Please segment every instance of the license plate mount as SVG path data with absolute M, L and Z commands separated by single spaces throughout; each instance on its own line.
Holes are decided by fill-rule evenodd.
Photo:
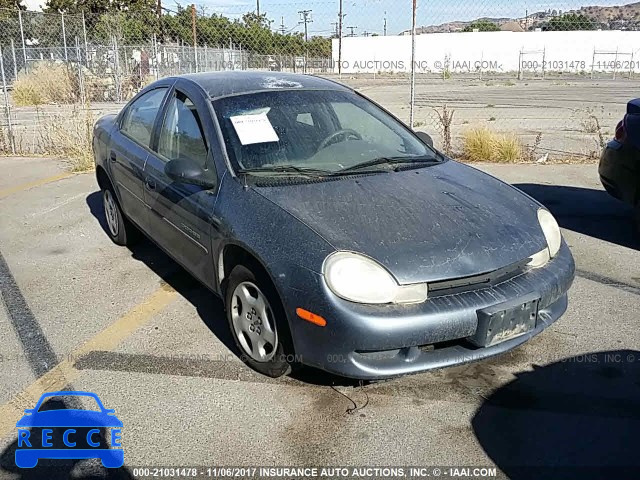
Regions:
M 475 345 L 482 347 L 489 347 L 517 337 L 531 331 L 536 327 L 538 314 L 539 297 L 533 295 L 528 297 L 524 297 L 514 301 L 500 304 L 483 309 L 477 311 L 478 325 L 476 333 L 468 340 Z

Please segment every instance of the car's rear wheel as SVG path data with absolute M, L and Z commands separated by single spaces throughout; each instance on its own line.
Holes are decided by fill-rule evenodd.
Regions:
M 103 202 L 103 206 L 107 227 L 107 232 L 114 243 L 124 246 L 132 245 L 138 237 L 138 233 L 136 228 L 129 220 L 125 218 L 114 193 L 110 186 L 102 190 Z
M 225 297 L 225 305 L 228 322 L 235 342 L 241 354 L 241 360 L 257 372 L 273 378 L 281 376 L 290 371 L 290 336 L 287 322 L 277 294 L 268 279 L 261 278 L 243 265 L 238 265 L 231 271 Z

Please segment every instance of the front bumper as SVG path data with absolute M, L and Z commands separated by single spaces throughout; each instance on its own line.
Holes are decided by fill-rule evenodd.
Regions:
M 289 321 L 297 357 L 302 363 L 344 376 L 361 379 L 374 379 L 385 378 L 470 362 L 502 353 L 516 347 L 542 331 L 561 316 L 567 308 L 567 291 L 571 285 L 575 274 L 574 259 L 564 241 L 558 255 L 542 268 L 526 271 L 493 286 L 454 294 L 434 297 L 420 304 L 406 305 L 362 305 L 342 300 L 329 291 L 322 276 L 309 272 L 318 288 L 301 300 L 300 291 L 289 291 L 285 299 L 286 311 L 295 312 L 295 307 L 302 307 L 324 317 L 328 324 L 324 327 L 318 327 L 290 314 Z M 475 347 L 467 339 L 475 334 L 478 327 L 478 310 L 533 296 L 539 297 L 538 318 L 535 328 L 522 335 L 488 347 Z

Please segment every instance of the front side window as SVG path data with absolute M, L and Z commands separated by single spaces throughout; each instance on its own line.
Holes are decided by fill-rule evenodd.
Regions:
M 141 145 L 149 147 L 154 124 L 167 89 L 167 87 L 152 90 L 144 94 L 133 102 L 128 108 L 124 114 L 122 120 L 120 130 L 125 134 Z
M 371 102 L 352 92 L 328 90 L 287 90 L 285 91 L 260 92 L 223 98 L 214 101 L 214 107 L 234 169 L 255 171 L 260 169 L 269 170 L 289 168 L 335 173 L 379 160 L 392 159 L 396 161 L 424 159 L 436 161 L 436 152 L 421 142 L 405 126 Z
M 206 168 L 207 146 L 205 139 L 201 120 L 194 104 L 187 96 L 177 91 L 175 96 L 169 101 L 164 121 L 160 132 L 157 152 L 167 160 L 182 159 L 192 160 L 202 167 Z

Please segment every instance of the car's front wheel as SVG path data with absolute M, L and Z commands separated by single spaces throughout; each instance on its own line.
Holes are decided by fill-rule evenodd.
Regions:
M 273 378 L 281 376 L 290 371 L 290 338 L 287 322 L 276 292 L 267 279 L 261 278 L 243 265 L 238 265 L 231 271 L 225 297 L 225 304 L 228 323 L 237 346 L 240 351 L 242 361 L 253 369 L 260 373 Z
M 107 227 L 107 232 L 114 243 L 123 246 L 132 245 L 137 238 L 137 233 L 136 228 L 129 220 L 125 218 L 118 202 L 112 188 L 109 187 L 102 190 L 103 206 Z

